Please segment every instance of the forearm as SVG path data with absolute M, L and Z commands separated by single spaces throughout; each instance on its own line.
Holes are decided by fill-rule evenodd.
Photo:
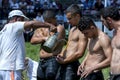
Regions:
M 42 27 L 45 28 L 50 28 L 51 25 L 48 23 L 37 21 L 27 21 L 29 22 L 25 22 L 24 27 L 25 29 L 30 28 L 34 28 L 34 29 Z
M 105 60 L 99 63 L 94 66 L 94 70 L 100 70 L 109 66 L 110 66 L 110 60 L 109 59 L 105 59 Z
M 68 56 L 64 59 L 64 63 L 69 63 L 77 60 L 82 57 L 82 54 L 78 53 L 73 53 L 72 55 Z
M 44 42 L 45 42 L 46 38 L 47 37 L 42 37 L 40 38 L 32 38 L 31 40 L 31 44 L 40 44 Z

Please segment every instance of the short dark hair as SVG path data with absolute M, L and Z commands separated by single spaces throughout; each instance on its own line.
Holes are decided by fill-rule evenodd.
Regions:
M 81 18 L 78 25 L 77 26 L 80 31 L 82 31 L 88 29 L 93 25 L 95 28 L 96 26 L 93 20 L 89 17 L 84 16 L 82 17 Z
M 49 19 L 57 17 L 56 16 L 55 10 L 49 9 L 47 11 L 46 9 L 43 13 L 43 18 L 44 20 Z
M 117 21 L 120 20 L 120 12 L 118 7 L 112 6 L 107 7 L 103 8 L 100 12 L 101 16 L 105 19 L 107 19 L 107 17 L 113 18 L 112 19 Z
M 64 11 L 65 13 L 66 14 L 70 12 L 72 14 L 80 14 L 78 15 L 82 16 L 82 12 L 80 7 L 76 4 L 73 4 L 71 5 Z

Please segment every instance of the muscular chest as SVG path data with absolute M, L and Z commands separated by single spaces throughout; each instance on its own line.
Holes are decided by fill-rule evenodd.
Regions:
M 94 40 L 90 40 L 88 47 L 89 51 L 92 53 L 99 51 L 103 48 L 101 47 L 98 39 Z
M 112 40 L 112 46 L 113 48 L 117 48 L 120 49 L 120 35 L 118 35 L 114 36 L 114 38 Z
M 39 34 L 43 36 L 48 36 L 53 35 L 53 32 L 50 32 L 49 29 L 45 28 L 41 28 L 40 30 L 39 28 Z
M 80 31 L 76 29 L 77 30 L 71 31 L 71 32 L 69 36 L 69 40 L 72 41 L 78 41 L 79 39 L 79 35 L 81 35 Z

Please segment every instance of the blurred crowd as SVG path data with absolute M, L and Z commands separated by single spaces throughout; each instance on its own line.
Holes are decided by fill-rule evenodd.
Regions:
M 2 18 L 3 19 L 4 17 L 5 19 L 8 13 L 9 12 L 14 9 L 18 9 L 22 10 L 25 14 L 27 14 L 28 17 L 31 17 L 31 14 L 33 18 L 34 17 L 38 14 L 36 13 L 40 11 L 41 10 L 48 9 L 52 8 L 50 9 L 60 9 L 61 11 L 61 3 L 60 5 L 59 1 L 45 0 L 0 0 L 0 7 L 1 11 L 0 14 L 4 14 L 5 15 L 1 15 L 0 18 Z
M 63 11 L 72 3 L 76 3 L 82 7 L 84 14 L 94 14 L 98 13 L 95 11 L 99 11 L 102 7 L 103 8 L 105 4 L 105 1 L 103 0 L 70 0 L 72 1 L 66 0 L 67 3 L 65 4 L 64 2 L 64 5 L 61 1 L 65 2 L 62 0 L 0 0 L 0 19 L 6 19 L 7 15 L 11 10 L 15 9 L 19 9 L 23 11 L 29 18 L 34 18 L 38 15 L 36 14 L 40 14 L 37 12 L 41 12 L 45 9 L 53 9 L 57 10 L 58 13 L 59 9 L 63 14 Z M 120 6 L 120 0 L 107 0 L 107 6 Z
M 120 7 L 120 0 L 107 0 L 107 5 L 105 4 L 105 0 L 70 0 L 72 1 L 66 0 L 0 0 L 0 24 L 6 23 L 5 22 L 7 19 L 8 14 L 11 10 L 18 9 L 22 10 L 26 16 L 30 18 L 32 21 L 33 19 L 44 22 L 42 15 L 43 11 L 47 9 L 52 9 L 56 10 L 56 12 L 57 16 L 56 16 L 58 24 L 61 24 L 65 26 L 65 28 L 69 29 L 70 27 L 71 26 L 67 23 L 67 19 L 64 13 L 64 11 L 67 7 L 73 3 L 74 3 L 78 4 L 81 8 L 82 9 L 82 13 L 83 15 L 92 17 L 94 20 L 98 20 L 100 19 L 99 12 L 101 9 L 105 7 L 105 5 L 108 6 L 116 6 Z M 25 36 L 29 34 L 29 36 L 25 37 L 26 41 L 29 41 L 33 33 L 33 30 L 29 30 L 25 31 Z M 62 1 L 64 2 L 61 2 Z

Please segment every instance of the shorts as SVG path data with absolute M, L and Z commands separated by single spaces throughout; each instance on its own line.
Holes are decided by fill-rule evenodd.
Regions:
M 77 61 L 67 64 L 65 64 L 61 65 L 58 71 L 56 78 L 56 80 L 79 80 L 80 78 L 81 77 L 77 75 L 78 66 L 80 65 L 79 61 Z
M 44 59 L 40 59 L 37 71 L 37 80 L 55 80 L 56 75 L 59 67 L 60 65 L 56 60 L 56 58 L 54 57 L 50 57 L 52 58 Z
M 22 70 L 13 71 L 14 73 L 13 75 L 12 71 L 8 70 L 0 70 L 0 80 L 12 80 L 13 77 L 14 79 L 15 80 L 22 80 L 22 71 L 21 73 Z
M 120 74 L 110 74 L 110 80 L 120 80 Z
M 102 71 L 97 71 L 99 72 L 94 72 L 90 74 L 85 78 L 81 78 L 81 80 L 104 80 L 104 75 L 103 77 Z

